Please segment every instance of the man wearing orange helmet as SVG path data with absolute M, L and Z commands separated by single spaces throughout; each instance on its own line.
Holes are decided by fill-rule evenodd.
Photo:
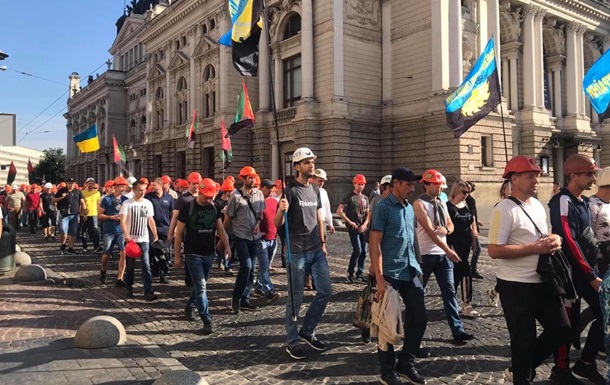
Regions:
M 462 342 L 473 339 L 473 335 L 465 332 L 463 323 L 458 312 L 458 305 L 455 292 L 454 275 L 454 262 L 461 262 L 460 256 L 447 244 L 447 235 L 454 231 L 454 225 L 445 203 L 440 198 L 443 182 L 442 174 L 436 170 L 432 169 L 425 171 L 420 182 L 424 184 L 424 191 L 413 204 L 418 226 L 416 230 L 421 255 L 423 274 L 423 285 L 426 286 L 433 272 L 441 291 L 445 314 L 453 337 L 455 341 Z
M 254 279 L 253 269 L 258 247 L 257 241 L 261 236 L 260 225 L 266 205 L 262 192 L 254 187 L 257 175 L 254 167 L 246 166 L 240 170 L 239 177 L 243 182 L 243 186 L 231 194 L 227 207 L 224 220 L 225 231 L 231 226 L 235 239 L 235 247 L 240 263 L 240 268 L 238 272 L 232 298 L 231 306 L 234 313 L 238 314 L 242 310 L 254 310 L 258 308 L 250 303 L 250 292 Z
M 603 321 L 599 296 L 602 279 L 598 277 L 594 267 L 596 263 L 598 249 L 596 240 L 592 229 L 591 214 L 589 210 L 589 199 L 581 194 L 585 191 L 590 190 L 596 181 L 595 173 L 600 169 L 592 158 L 583 154 L 574 154 L 567 159 L 564 164 L 564 173 L 566 177 L 566 186 L 550 199 L 549 205 L 553 232 L 563 237 L 563 252 L 567 256 L 572 268 L 572 279 L 578 296 L 584 299 L 593 312 L 596 319 L 591 325 L 586 342 L 579 359 L 570 370 L 569 363 L 569 342 L 560 347 L 555 355 L 555 364 L 551 376 L 551 382 L 559 384 L 573 384 L 575 379 L 572 373 L 587 378 L 596 384 L 604 385 L 606 381 L 597 370 L 596 363 L 597 354 L 603 347 L 604 332 L 602 326 Z M 579 315 L 579 301 L 567 304 L 570 317 L 574 325 L 578 325 Z
M 502 177 L 511 181 L 511 195 L 497 203 L 492 212 L 489 233 L 489 256 L 497 261 L 497 287 L 510 337 L 511 355 L 511 368 L 504 371 L 508 381 L 518 384 L 532 384 L 535 376 L 535 370 L 559 345 L 570 340 L 570 325 L 559 295 L 555 293 L 549 282 L 544 282 L 537 270 L 540 254 L 552 254 L 561 249 L 561 238 L 554 234 L 542 237 L 540 232 L 547 233 L 547 217 L 545 209 L 535 197 L 537 191 L 541 169 L 535 160 L 526 156 L 515 156 L 507 163 Z M 543 328 L 543 333 L 536 337 L 536 319 Z
M 367 181 L 363 174 L 356 174 L 352 182 L 354 188 L 353 192 L 346 195 L 339 205 L 336 212 L 344 221 L 348 229 L 351 243 L 353 249 L 347 271 L 347 283 L 363 282 L 367 282 L 363 275 L 366 256 L 366 247 L 367 239 L 366 234 L 370 220 L 371 214 L 368 197 L 362 193 Z M 354 279 L 354 273 L 356 269 L 356 276 Z
M 216 252 L 215 247 L 216 243 L 215 238 L 218 234 L 228 256 L 231 257 L 231 252 L 228 237 L 221 220 L 212 200 L 217 194 L 215 182 L 211 179 L 205 178 L 198 185 L 198 193 L 197 197 L 181 208 L 178 215 L 174 248 L 174 261 L 177 266 L 182 265 L 182 257 L 180 253 L 180 245 L 184 243 L 184 258 L 193 283 L 191 294 L 185 309 L 187 317 L 191 318 L 192 303 L 196 304 L 198 313 L 203 323 L 203 334 L 208 335 L 213 332 L 213 328 L 206 291 L 206 286 L 209 279 L 210 270 L 215 258 Z
M 178 196 L 177 192 L 171 188 L 172 182 L 171 178 L 167 175 L 163 175 L 161 178 L 163 185 L 163 192 L 168 194 L 175 200 L 173 201 L 177 200 Z
M 232 192 L 235 191 L 234 180 L 228 177 L 223 182 L 216 197 L 215 196 L 214 202 L 216 209 L 219 213 L 222 222 L 224 219 L 229 199 Z M 226 275 L 233 275 L 233 271 L 231 268 L 231 260 L 225 257 L 223 249 L 219 249 L 218 262 L 219 269 L 224 270 Z M 231 232 L 227 231 L 232 252 L 234 252 L 234 240 Z
M 146 194 L 144 197 L 152 203 L 154 211 L 154 220 L 156 225 L 158 237 L 164 247 L 156 247 L 160 245 L 155 245 L 151 253 L 151 272 L 154 277 L 159 276 L 159 282 L 165 284 L 169 283 L 167 276 L 169 272 L 169 265 L 166 252 L 161 252 L 167 248 L 166 241 L 167 243 L 172 214 L 174 207 L 174 200 L 171 195 L 165 192 L 164 188 L 165 184 L 162 178 L 156 178 L 151 182 L 152 191 Z
M 124 251 L 125 244 L 124 237 L 120 224 L 120 217 L 119 215 L 122 205 L 128 198 L 123 195 L 124 189 L 128 183 L 125 178 L 119 176 L 112 181 L 113 193 L 104 196 L 100 202 L 98 209 L 98 216 L 102 225 L 102 237 L 104 249 L 101 256 L 100 282 L 106 283 L 106 276 L 107 266 L 110 256 L 115 245 L 119 248 L 119 257 L 116 287 L 125 287 L 124 276 L 126 265 L 126 257 Z

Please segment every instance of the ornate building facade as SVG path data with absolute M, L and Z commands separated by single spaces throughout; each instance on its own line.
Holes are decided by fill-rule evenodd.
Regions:
M 291 176 L 290 156 L 297 147 L 308 146 L 318 155 L 317 164 L 329 174 L 328 190 L 334 203 L 351 188 L 352 175 L 363 172 L 372 182 L 401 164 L 420 172 L 435 167 L 452 180 L 460 178 L 477 182 L 478 199 L 482 205 L 495 202 L 506 155 L 523 154 L 537 158 L 544 169 L 540 191 L 542 200 L 549 196 L 553 180 L 563 182 L 562 166 L 564 158 L 576 152 L 591 154 L 604 166 L 610 163 L 610 126 L 597 118 L 582 90 L 582 79 L 588 68 L 610 47 L 610 7 L 606 0 L 432 0 L 425 2 L 413 0 L 268 0 L 270 39 L 263 34 L 260 42 L 259 77 L 245 79 L 256 116 L 256 128 L 241 131 L 232 138 L 234 161 L 228 170 L 222 171 L 220 121 L 233 122 L 242 77 L 233 69 L 230 49 L 213 43 L 231 27 L 225 0 L 138 1 L 117 24 L 118 35 L 110 51 L 114 58 L 114 67 L 71 96 L 67 106 L 69 167 L 80 180 L 92 175 L 104 180 L 117 172 L 111 158 L 113 133 L 126 149 L 129 171 L 137 177 L 167 174 L 181 178 L 193 170 L 218 179 L 227 174 L 235 174 L 243 165 L 253 165 L 263 177 L 277 178 L 280 169 Z M 497 110 L 456 140 L 447 127 L 443 102 L 464 78 L 492 35 L 495 40 L 504 100 Z M 96 121 L 100 128 L 101 150 L 91 155 L 76 153 L 70 138 Z M 185 136 L 195 109 L 198 115 L 194 149 L 187 148 Z M 272 102 L 278 111 L 280 152 L 275 131 Z

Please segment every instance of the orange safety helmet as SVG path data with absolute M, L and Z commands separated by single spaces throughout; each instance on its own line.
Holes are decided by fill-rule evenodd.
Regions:
M 232 182 L 229 178 L 226 178 L 221 185 L 219 190 L 222 192 L 230 191 L 231 192 L 235 190 L 234 184 L 233 180 Z
M 104 184 L 104 188 L 114 187 L 115 183 L 114 180 L 109 180 Z
M 142 251 L 139 245 L 132 239 L 125 246 L 124 250 L 125 254 L 127 257 L 136 259 L 141 257 L 142 255 Z
M 362 184 L 367 184 L 365 176 L 362 174 L 356 174 L 353 179 L 352 182 L 353 183 Z
M 217 192 L 216 183 L 215 181 L 209 178 L 205 178 L 199 183 L 198 188 L 199 194 L 201 194 L 206 198 L 211 199 L 215 197 Z
M 128 186 L 129 184 L 129 183 L 124 177 L 120 176 L 117 177 L 113 180 L 115 186 Z
M 185 188 L 189 188 L 189 181 L 184 179 L 180 179 L 179 183 L 179 187 Z
M 140 177 L 140 182 L 141 182 L 147 185 L 148 186 L 150 184 L 148 179 L 144 177 L 142 177 L 141 179 Z
M 255 175 L 255 179 L 254 186 L 256 188 L 260 188 L 261 180 L 259 175 L 257 175 L 259 174 Z
M 63 188 L 67 186 L 65 182 L 61 182 L 57 187 L 59 188 Z
M 274 184 L 278 192 L 283 190 L 283 181 L 280 179 L 279 179 L 275 181 Z
M 249 176 L 254 176 L 254 178 L 257 174 L 254 168 L 250 166 L 244 166 L 240 171 L 238 177 L 242 180 Z
M 188 182 L 191 183 L 197 183 L 197 184 L 201 182 L 203 178 L 202 177 L 200 173 L 196 172 L 191 172 L 188 176 Z
M 588 156 L 583 154 L 574 154 L 567 159 L 564 164 L 564 174 L 581 173 L 598 171 L 600 169 L 597 165 L 595 160 Z
M 217 192 L 220 191 L 220 187 L 221 187 L 220 183 L 216 182 L 215 183 L 215 184 Z
M 511 158 L 507 163 L 503 175 L 503 179 L 508 179 L 513 173 L 536 172 L 540 173 L 542 171 L 538 164 L 533 158 L 522 155 Z
M 164 175 L 162 176 L 161 177 L 162 183 L 165 184 L 171 184 L 172 182 L 171 177 L 167 176 L 169 175 Z
M 235 182 L 235 178 L 232 176 L 230 175 L 226 178 L 232 181 L 233 182 Z
M 175 179 L 173 183 L 174 184 L 174 188 L 175 187 L 179 186 L 181 180 L 183 179 L 180 178 L 176 178 L 178 179 Z
M 441 173 L 436 170 L 432 169 L 429 169 L 423 173 L 422 178 L 420 181 L 422 183 L 433 183 L 442 185 L 443 183 L 443 177 Z

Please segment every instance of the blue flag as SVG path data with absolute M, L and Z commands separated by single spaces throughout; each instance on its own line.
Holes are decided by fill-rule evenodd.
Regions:
M 460 136 L 481 119 L 488 115 L 500 102 L 501 98 L 500 86 L 496 63 L 494 41 L 492 37 L 487 44 L 485 49 L 477 60 L 472 69 L 458 88 L 447 98 L 445 102 L 447 122 L 457 139 Z
M 94 124 L 84 131 L 72 137 L 76 144 L 82 153 L 93 152 L 99 150 L 100 146 L 98 136 L 98 132 L 96 124 Z
M 609 118 L 610 116 L 610 55 L 608 50 L 592 65 L 583 80 L 583 86 L 585 93 L 590 99 L 592 106 L 602 119 Z

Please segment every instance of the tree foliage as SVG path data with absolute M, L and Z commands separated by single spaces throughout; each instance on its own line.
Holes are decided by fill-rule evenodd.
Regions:
M 43 151 L 44 155 L 40 162 L 35 166 L 35 174 L 46 181 L 54 183 L 58 183 L 64 180 L 66 171 L 66 156 L 63 152 L 63 148 L 51 148 Z

